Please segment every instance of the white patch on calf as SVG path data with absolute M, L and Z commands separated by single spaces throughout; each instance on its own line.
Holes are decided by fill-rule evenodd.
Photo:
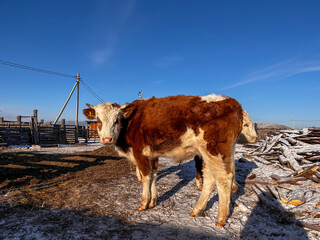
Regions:
M 187 131 L 181 136 L 180 141 L 181 139 L 181 144 L 168 152 L 162 153 L 153 152 L 150 147 L 151 146 L 145 146 L 143 149 L 142 154 L 147 157 L 151 158 L 160 157 L 164 157 L 173 159 L 175 162 L 179 162 L 193 158 L 195 155 L 199 155 L 199 153 L 198 149 L 201 147 L 205 147 L 207 143 L 204 139 L 204 131 L 201 129 L 199 129 L 199 133 L 197 136 L 195 133 L 191 128 L 187 128 Z
M 229 98 L 227 97 L 222 95 L 210 94 L 211 95 L 203 96 L 202 95 L 201 100 L 204 101 L 209 102 L 207 103 L 211 102 L 215 102 L 222 101 Z

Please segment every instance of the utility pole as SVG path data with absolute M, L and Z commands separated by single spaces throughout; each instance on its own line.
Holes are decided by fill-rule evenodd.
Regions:
M 75 126 L 78 126 L 78 119 L 79 103 L 79 89 L 80 79 L 80 75 L 78 72 L 77 76 L 77 80 L 72 89 L 64 105 L 59 113 L 57 117 L 53 123 L 53 125 L 55 125 L 59 119 L 63 112 L 71 97 L 76 87 L 77 87 L 77 95 L 76 112 L 76 117 Z
M 292 120 L 292 129 L 294 129 L 294 120 Z
M 77 87 L 77 93 L 76 108 L 76 118 L 75 122 L 76 130 L 76 142 L 78 142 L 78 131 L 79 127 L 78 122 L 79 104 L 79 93 L 80 77 L 80 73 L 78 73 L 77 76 L 77 83 L 76 81 Z

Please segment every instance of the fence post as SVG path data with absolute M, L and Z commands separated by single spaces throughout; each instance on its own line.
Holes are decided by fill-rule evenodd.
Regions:
M 34 126 L 33 122 L 33 118 L 34 117 L 30 116 L 29 125 L 31 137 L 31 144 L 34 144 L 34 129 L 33 131 Z
M 85 143 L 88 143 L 89 133 L 88 122 L 86 122 L 85 129 L 85 137 L 84 135 L 85 139 Z
M 20 128 L 21 126 L 21 116 L 19 116 L 21 115 L 17 116 L 17 123 L 19 126 Z
M 61 134 L 61 142 L 62 144 L 66 144 L 68 143 L 67 141 L 66 130 L 66 126 L 65 119 L 61 119 L 61 126 L 60 130 Z
M 78 120 L 79 104 L 79 95 L 80 79 L 80 73 L 78 73 L 77 76 L 77 91 L 76 106 L 76 118 L 75 123 L 76 129 L 75 142 L 78 143 L 79 141 L 78 142 L 79 128 Z
M 33 115 L 34 113 L 33 119 L 33 123 L 34 127 L 33 125 L 34 137 L 34 142 L 37 146 L 39 143 L 39 138 L 38 123 L 38 118 L 37 111 L 39 111 L 35 109 L 34 111 L 33 109 Z
M 38 113 L 37 115 L 38 111 L 37 109 L 34 109 L 33 112 L 35 122 L 38 123 Z

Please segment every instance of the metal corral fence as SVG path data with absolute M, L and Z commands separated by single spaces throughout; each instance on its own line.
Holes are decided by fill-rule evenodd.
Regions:
M 37 112 L 38 111 L 34 110 L 34 116 L 17 116 L 17 121 L 6 121 L 0 116 L 0 143 L 3 143 L 7 145 L 19 145 L 26 144 L 33 145 L 31 144 L 40 145 L 63 144 L 74 144 L 78 142 L 79 138 L 83 138 L 86 143 L 89 137 L 89 130 L 84 126 L 78 126 L 78 130 L 75 125 L 66 125 L 64 119 L 61 120 L 61 124 L 45 124 L 42 119 L 39 123 L 37 120 Z M 22 119 L 27 118 L 30 120 L 27 122 L 23 122 Z

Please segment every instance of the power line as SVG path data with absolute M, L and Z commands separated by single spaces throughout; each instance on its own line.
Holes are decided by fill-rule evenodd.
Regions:
M 98 99 L 101 103 L 106 102 L 96 94 L 83 80 L 81 77 L 80 81 L 91 94 Z
M 293 119 L 291 120 L 283 121 L 277 122 L 279 121 L 273 122 L 278 124 L 282 123 L 286 123 L 290 122 L 289 123 L 293 121 L 298 122 L 320 122 L 320 120 L 297 120 Z M 261 119 L 255 119 L 254 117 L 255 120 L 266 122 L 265 120 Z
M 285 120 L 287 121 L 276 122 L 279 123 L 283 123 L 292 122 L 292 120 Z
M 63 76 L 61 77 L 76 78 L 77 80 L 77 76 L 69 75 L 71 74 L 66 74 L 48 70 L 28 66 L 16 63 L 0 60 L 0 64 L 1 64 L 13 67 L 29 70 L 44 73 L 54 75 Z M 105 101 L 97 95 L 83 80 L 84 79 L 80 79 L 80 81 L 91 94 L 95 97 L 102 103 Z
M 13 67 L 29 70 L 44 73 L 54 75 L 56 75 L 64 77 L 73 78 L 77 78 L 77 76 L 75 76 L 67 74 L 51 71 L 43 69 L 32 67 L 20 64 L 15 63 L 2 60 L 0 60 L 0 64 L 1 64 Z
M 320 120 L 295 120 L 293 121 L 302 122 L 316 122 L 320 121 Z

